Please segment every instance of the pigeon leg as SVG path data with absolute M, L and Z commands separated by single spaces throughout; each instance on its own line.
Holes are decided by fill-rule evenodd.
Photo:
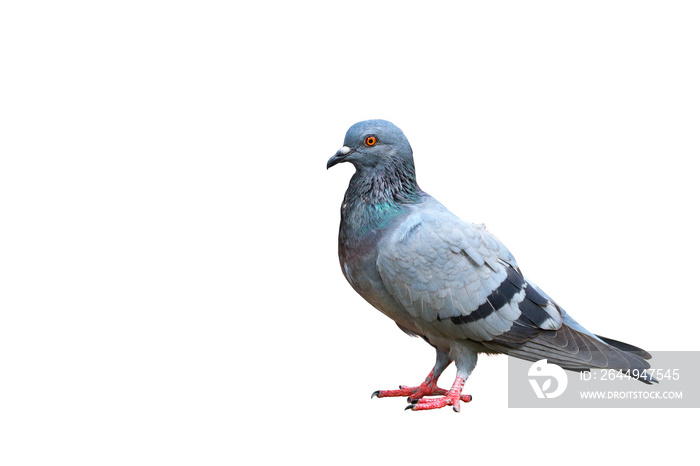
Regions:
M 410 409 L 414 411 L 423 410 L 438 409 L 447 406 L 452 406 L 455 412 L 460 412 L 460 401 L 468 402 L 472 401 L 472 395 L 461 395 L 464 384 L 476 365 L 477 359 L 477 348 L 462 344 L 462 345 L 453 347 L 450 354 L 455 361 L 457 368 L 457 372 L 455 380 L 450 390 L 442 396 L 435 398 L 426 398 L 416 401 L 412 401 L 406 409 Z
M 416 387 L 401 385 L 398 390 L 380 390 L 373 392 L 372 397 L 377 396 L 378 398 L 389 397 L 400 397 L 407 396 L 409 403 L 415 403 L 427 396 L 443 396 L 448 394 L 448 391 L 437 386 L 437 382 L 440 376 L 451 361 L 447 353 L 441 351 L 437 351 L 436 361 L 435 365 L 423 383 Z M 470 395 L 466 395 L 460 399 L 466 402 L 471 400 Z
M 410 404 L 406 409 L 410 409 L 414 411 L 436 409 L 449 405 L 453 406 L 453 410 L 456 412 L 460 412 L 460 401 L 469 402 L 472 400 L 471 395 L 462 395 L 461 393 L 466 379 L 458 374 L 451 389 L 444 394 L 445 395 L 437 398 L 425 399 L 421 399 Z

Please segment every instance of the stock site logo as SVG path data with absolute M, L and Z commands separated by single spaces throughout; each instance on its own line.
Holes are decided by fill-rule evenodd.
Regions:
M 561 395 L 565 390 L 568 383 L 568 379 L 567 375 L 563 369 L 557 365 L 553 364 L 548 364 L 546 359 L 542 359 L 532 364 L 528 371 L 529 381 L 538 398 L 555 398 Z M 556 380 L 556 387 L 552 390 L 552 380 Z

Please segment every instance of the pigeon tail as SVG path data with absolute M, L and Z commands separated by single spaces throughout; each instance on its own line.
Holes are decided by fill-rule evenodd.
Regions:
M 536 361 L 544 359 L 565 369 L 573 371 L 584 372 L 593 369 L 610 369 L 619 370 L 644 383 L 654 383 L 659 382 L 645 371 L 651 367 L 646 360 L 652 357 L 646 351 L 632 345 L 603 337 L 588 334 L 572 328 L 565 324 L 557 330 L 544 330 L 534 337 L 519 345 L 507 346 L 500 343 L 482 342 L 487 348 L 529 361 Z

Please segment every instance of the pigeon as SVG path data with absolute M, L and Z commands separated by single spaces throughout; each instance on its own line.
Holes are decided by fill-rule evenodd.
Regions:
M 463 221 L 418 186 L 411 147 L 403 132 L 392 123 L 384 120 L 368 120 L 353 124 L 346 133 L 343 145 L 327 162 L 327 169 L 347 161 L 356 167 L 342 202 L 338 252 L 342 273 L 354 290 L 373 306 L 391 319 L 408 335 L 420 337 L 436 350 L 436 362 L 426 379 L 418 386 L 402 386 L 397 390 L 377 390 L 371 397 L 407 397 L 409 404 L 406 408 L 416 411 L 452 406 L 454 411 L 460 412 L 460 402 L 470 402 L 473 396 L 461 393 L 465 382 L 476 366 L 478 353 L 503 354 L 533 362 L 544 360 L 568 370 L 581 372 L 597 368 L 625 371 L 644 383 L 657 382 L 648 373 L 650 354 L 638 347 L 591 333 L 575 321 L 548 295 L 525 277 L 511 252 L 483 226 Z M 456 366 L 456 377 L 449 391 L 437 386 L 441 374 L 453 361 Z

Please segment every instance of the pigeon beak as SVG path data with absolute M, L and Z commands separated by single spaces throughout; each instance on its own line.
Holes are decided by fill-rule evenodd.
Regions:
M 344 161 L 344 160 L 351 151 L 350 147 L 343 146 L 328 160 L 327 165 L 327 169 L 328 169 L 335 165 Z

